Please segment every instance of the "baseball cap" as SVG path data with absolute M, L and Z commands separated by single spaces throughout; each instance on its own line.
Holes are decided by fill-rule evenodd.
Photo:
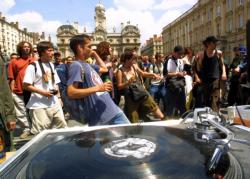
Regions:
M 239 50 L 241 54 L 246 55 L 247 51 L 246 47 L 241 45 L 240 44 Z

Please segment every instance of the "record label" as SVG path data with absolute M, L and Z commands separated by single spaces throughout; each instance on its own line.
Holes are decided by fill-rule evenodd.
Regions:
M 111 141 L 111 142 L 107 144 L 108 145 L 104 148 L 104 152 L 108 155 L 113 156 L 111 157 L 124 158 L 129 157 L 131 156 L 138 159 L 141 159 L 151 155 L 155 151 L 156 147 L 156 144 L 148 140 L 140 138 L 126 138 L 124 139 Z

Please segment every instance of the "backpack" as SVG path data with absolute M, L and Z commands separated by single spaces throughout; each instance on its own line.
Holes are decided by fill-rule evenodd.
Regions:
M 69 76 L 69 65 L 65 64 L 62 64 L 58 66 L 57 65 L 56 70 L 61 82 L 59 84 L 59 90 L 61 95 L 61 99 L 63 103 L 63 107 L 66 112 L 68 112 L 73 119 L 76 120 L 80 121 L 81 123 L 85 123 L 86 121 L 84 118 L 84 99 L 71 99 L 68 97 L 67 90 L 67 83 Z M 82 71 L 82 77 L 84 80 L 84 68 L 82 64 L 76 61 L 73 63 L 78 63 L 81 65 Z

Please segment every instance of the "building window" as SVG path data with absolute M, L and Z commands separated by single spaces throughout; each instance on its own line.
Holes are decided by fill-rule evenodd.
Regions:
M 244 24 L 244 21 L 242 13 L 240 16 L 239 14 L 239 28 L 243 28 Z
M 229 19 L 228 22 L 228 32 L 232 32 L 232 19 Z
M 232 0 L 227 0 L 227 8 L 228 10 L 232 10 Z
M 137 43 L 137 39 L 134 39 L 134 43 Z
M 126 39 L 126 42 L 129 43 L 130 41 L 130 39 Z
M 64 44 L 65 43 L 65 39 L 61 39 L 61 43 Z
M 217 35 L 220 36 L 221 32 L 221 25 L 219 24 L 218 23 L 216 29 L 217 27 L 216 31 L 217 29 Z
M 211 21 L 212 17 L 211 16 L 212 9 L 209 9 L 211 10 L 207 12 L 208 21 Z
M 216 13 L 217 17 L 220 16 L 221 16 L 221 6 L 219 5 L 218 4 Z
M 241 4 L 242 6 L 244 2 L 243 1 L 243 0 L 238 0 L 239 7 Z

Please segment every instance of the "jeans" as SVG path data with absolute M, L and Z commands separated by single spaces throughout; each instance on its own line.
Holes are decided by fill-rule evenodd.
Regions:
M 111 125 L 124 124 L 130 124 L 130 122 L 124 113 L 123 112 L 118 114 L 108 122 L 107 125 Z
M 166 107 L 166 111 L 165 112 L 167 116 L 174 116 L 175 114 L 174 115 L 175 110 L 179 110 L 179 115 L 182 115 L 186 110 L 185 108 L 186 100 L 184 88 L 180 88 L 174 91 L 171 91 L 171 90 L 167 88 L 166 96 L 165 96 L 167 103 Z
M 150 89 L 150 93 L 153 98 L 158 105 L 160 101 L 160 99 L 163 99 L 163 103 L 164 101 L 163 97 L 164 97 L 166 93 L 166 89 L 165 86 L 151 84 Z
M 160 85 L 157 85 L 151 84 L 150 89 L 150 93 L 154 100 L 159 104 L 160 99 L 159 86 Z

